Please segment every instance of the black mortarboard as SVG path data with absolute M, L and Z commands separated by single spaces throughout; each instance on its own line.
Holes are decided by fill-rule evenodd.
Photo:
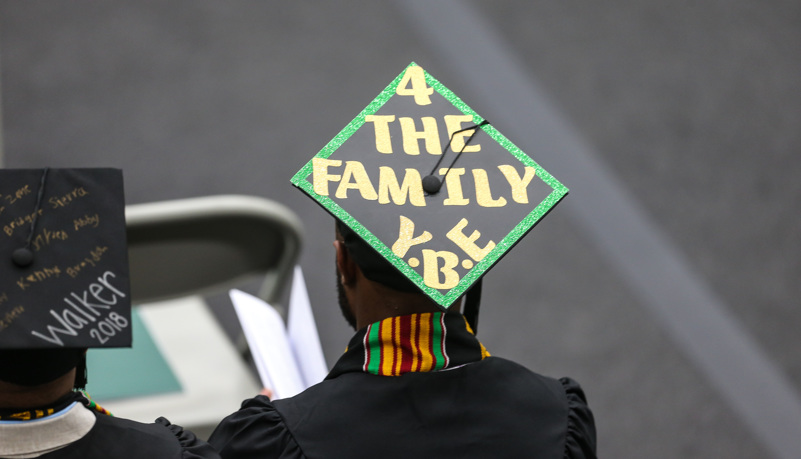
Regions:
M 130 295 L 122 172 L 116 169 L 0 169 L 0 313 L 0 350 L 126 347 L 131 346 Z
M 396 78 L 353 120 L 292 178 L 292 182 L 337 218 L 346 241 L 355 234 L 415 286 L 443 308 L 447 308 L 472 286 L 545 215 L 568 193 L 565 187 L 442 84 L 413 62 Z M 372 269 L 381 270 L 374 256 L 354 256 L 369 279 Z

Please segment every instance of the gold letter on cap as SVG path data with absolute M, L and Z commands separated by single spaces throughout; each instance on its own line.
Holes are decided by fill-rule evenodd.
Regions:
M 394 254 L 402 258 L 405 256 L 410 247 L 427 242 L 432 239 L 432 234 L 425 230 L 420 236 L 414 237 L 414 222 L 410 219 L 400 214 L 400 226 L 398 238 L 391 248 Z
M 404 96 L 414 96 L 415 103 L 418 105 L 427 105 L 431 104 L 430 96 L 435 90 L 427 85 L 424 72 L 422 68 L 417 66 L 409 66 L 406 70 L 396 89 L 396 94 Z
M 443 201 L 443 205 L 463 206 L 469 204 L 469 199 L 464 198 L 461 183 L 461 177 L 465 172 L 465 168 L 441 168 L 438 173 L 445 176 L 445 182 L 448 193 L 448 197 Z
M 506 199 L 502 197 L 495 199 L 492 198 L 487 174 L 485 170 L 481 169 L 473 169 L 472 172 L 474 177 L 476 189 L 476 198 L 479 205 L 483 207 L 504 207 L 506 204 Z
M 332 160 L 316 157 L 312 159 L 313 169 L 313 182 L 314 192 L 322 196 L 329 196 L 328 185 L 328 181 L 339 181 L 342 176 L 328 174 L 328 167 L 332 166 L 336 167 L 341 166 L 342 160 Z
M 438 289 L 450 289 L 456 286 L 460 279 L 458 273 L 453 269 L 459 262 L 457 255 L 448 251 L 436 251 L 428 249 L 422 250 L 424 261 L 424 282 L 427 286 Z M 439 276 L 439 272 L 444 273 L 444 280 L 440 283 Z M 442 267 L 439 266 L 439 259 L 443 259 L 444 263 Z
M 459 223 L 448 232 L 446 236 L 469 255 L 473 260 L 478 261 L 482 260 L 496 245 L 494 241 L 490 241 L 483 249 L 474 243 L 481 235 L 479 231 L 475 230 L 469 237 L 464 234 L 463 230 L 467 226 L 468 222 L 467 218 L 462 218 Z
M 365 122 L 370 122 L 374 123 L 374 127 L 376 148 L 378 152 L 386 154 L 392 153 L 391 135 L 389 129 L 389 123 L 395 121 L 395 115 L 365 115 Z
M 425 140 L 426 149 L 429 154 L 438 155 L 442 154 L 441 147 L 436 119 L 432 117 L 422 117 L 423 131 L 416 131 L 414 118 L 409 117 L 399 117 L 402 132 L 404 151 L 410 155 L 419 155 L 419 139 Z
M 393 202 L 397 205 L 405 205 L 407 196 L 411 204 L 415 206 L 426 206 L 422 184 L 422 179 L 419 172 L 415 169 L 407 168 L 402 185 L 398 184 L 397 178 L 393 169 L 382 165 L 380 168 L 378 191 L 379 195 L 378 202 L 381 204 L 388 204 L 391 196 Z
M 514 166 L 508 165 L 499 165 L 498 168 L 503 174 L 505 176 L 511 187 L 513 200 L 517 203 L 526 204 L 529 202 L 527 192 L 527 187 L 533 178 L 535 177 L 536 171 L 533 167 L 526 166 L 524 175 L 522 178 L 518 176 L 517 172 Z
M 373 186 L 362 164 L 357 161 L 346 161 L 346 163 L 342 178 L 335 194 L 338 199 L 347 199 L 347 190 L 352 189 L 358 189 L 363 199 L 370 200 L 377 200 L 377 195 Z M 351 183 L 351 177 L 355 181 Z

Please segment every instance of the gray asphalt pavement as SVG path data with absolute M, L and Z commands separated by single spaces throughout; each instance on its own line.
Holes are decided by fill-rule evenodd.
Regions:
M 289 184 L 289 179 L 411 61 L 419 63 L 572 189 L 570 196 L 486 276 L 480 337 L 491 353 L 516 360 L 536 371 L 555 376 L 570 375 L 583 383 L 596 416 L 602 458 L 745 458 L 790 457 L 799 435 L 770 436 L 769 430 L 801 432 L 796 409 L 801 388 L 801 281 L 801 163 L 795 155 L 801 150 L 801 5 L 794 1 L 717 1 L 686 5 L 636 1 L 488 2 L 271 2 L 153 1 L 87 2 L 0 0 L 0 69 L 5 167 L 115 166 L 124 169 L 128 204 L 211 194 L 240 193 L 268 197 L 291 207 L 305 223 L 302 261 L 328 362 L 336 361 L 351 334 L 335 306 L 331 218 Z

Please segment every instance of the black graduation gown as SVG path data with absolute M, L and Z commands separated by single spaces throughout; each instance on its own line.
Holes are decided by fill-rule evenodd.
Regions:
M 43 459 L 219 459 L 219 455 L 211 446 L 195 437 L 191 432 L 183 430 L 180 426 L 172 425 L 165 418 L 160 418 L 153 424 L 146 424 L 96 413 L 96 422 L 92 429 L 82 438 L 61 449 L 39 456 Z
M 361 330 L 351 341 L 348 349 L 325 380 L 294 397 L 272 402 L 262 395 L 245 401 L 240 410 L 224 419 L 208 440 L 224 458 L 408 458 L 412 457 L 463 458 L 595 458 L 595 429 L 592 415 L 579 384 L 567 378 L 558 380 L 539 375 L 505 359 L 490 357 L 466 328 L 460 315 L 446 314 L 448 364 L 438 371 L 422 372 L 409 371 L 397 376 L 382 376 L 366 372 L 366 329 Z

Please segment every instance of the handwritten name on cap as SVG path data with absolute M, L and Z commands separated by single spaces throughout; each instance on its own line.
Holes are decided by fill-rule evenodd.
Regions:
M 130 291 L 125 223 L 122 172 L 116 169 L 0 169 L 0 265 L 4 266 L 0 287 L 0 348 L 125 347 L 131 345 L 130 310 Z

